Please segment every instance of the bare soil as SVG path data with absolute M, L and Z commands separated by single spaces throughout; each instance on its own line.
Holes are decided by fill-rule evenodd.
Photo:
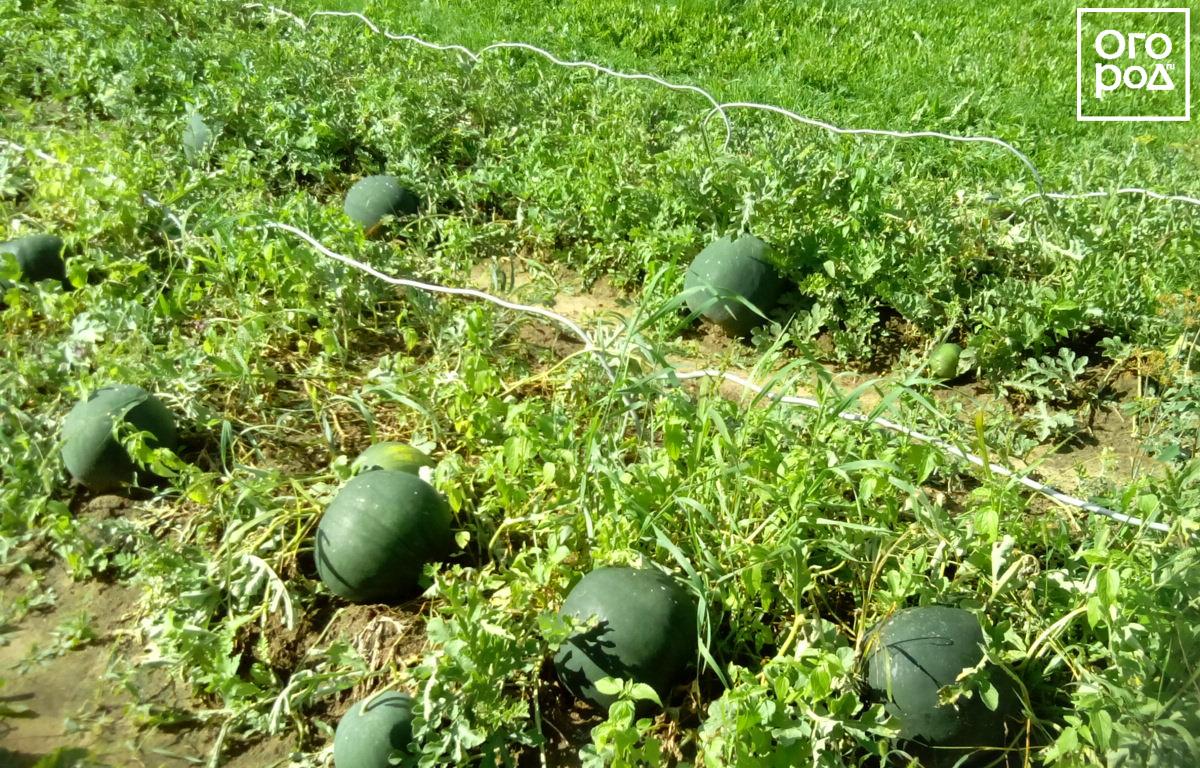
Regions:
M 27 768 L 58 751 L 63 765 L 110 766 L 114 768 L 181 768 L 206 764 L 215 746 L 219 726 L 191 722 L 174 727 L 140 727 L 135 716 L 134 697 L 120 686 L 121 673 L 139 649 L 133 647 L 130 630 L 136 619 L 139 591 L 127 585 L 96 580 L 75 582 L 61 565 L 48 560 L 34 560 L 30 571 L 0 575 L 0 607 L 11 608 L 25 595 L 51 593 L 54 603 L 32 610 L 0 629 L 0 678 L 6 682 L 0 693 L 0 706 L 22 710 L 20 716 L 0 719 L 0 767 Z M 192 706 L 185 682 L 173 679 L 165 669 L 139 670 L 136 676 L 142 701 L 162 711 L 185 711 Z M 218 764 L 222 768 L 264 768 L 283 763 L 291 749 L 286 739 L 246 745 L 230 744 Z M 64 628 L 86 623 L 91 636 L 78 644 L 64 640 Z

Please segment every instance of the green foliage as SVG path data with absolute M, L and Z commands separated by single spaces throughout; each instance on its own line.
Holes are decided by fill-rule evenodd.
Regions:
M 652 733 L 653 719 L 636 717 L 639 703 L 646 702 L 661 706 L 661 701 L 653 687 L 644 683 L 624 682 L 611 678 L 604 678 L 596 682 L 596 689 L 604 696 L 615 699 L 609 707 L 607 720 L 592 730 L 592 744 L 580 750 L 580 760 L 583 766 L 604 766 L 621 767 L 662 765 L 665 757 L 662 742 Z
M 33 764 L 32 768 L 104 768 L 101 764 L 92 759 L 90 751 L 86 749 L 73 747 L 59 747 L 40 758 Z

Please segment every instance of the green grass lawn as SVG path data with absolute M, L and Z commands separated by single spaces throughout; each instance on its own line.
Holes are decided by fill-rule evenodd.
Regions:
M 1043 204 L 1021 163 L 995 145 L 837 136 L 766 113 L 733 109 L 730 147 L 703 97 L 552 66 L 527 51 L 493 51 L 477 62 L 380 37 L 352 18 L 314 18 L 304 31 L 284 18 L 229 2 L 0 2 L 0 138 L 53 156 L 54 162 L 0 143 L 0 241 L 47 230 L 66 240 L 71 289 L 25 283 L 8 260 L 0 342 L 0 638 L 56 601 L 50 583 L 120 584 L 137 597 L 123 633 L 73 618 L 68 635 L 120 650 L 104 681 L 126 718 L 147 733 L 189 722 L 214 765 L 267 738 L 289 745 L 291 767 L 324 766 L 339 716 L 369 692 L 390 686 L 416 696 L 415 765 L 901 766 L 898 720 L 862 693 L 872 626 L 906 606 L 957 605 L 980 619 L 991 662 L 950 693 L 1012 706 L 1011 765 L 1188 765 L 1199 723 L 1196 523 L 1200 522 L 1197 285 L 1200 207 L 1131 197 Z M 1165 193 L 1200 194 L 1200 146 L 1193 124 L 1075 122 L 1075 6 L 1062 3 L 519 3 L 287 4 L 299 17 L 319 8 L 364 11 L 382 28 L 477 49 L 503 39 L 707 89 L 719 102 L 765 101 L 838 126 L 996 136 L 1028 154 L 1054 192 L 1145 186 Z M 359 451 L 380 439 L 420 443 L 437 461 L 430 479 L 453 511 L 454 552 L 423 573 L 424 596 L 383 608 L 353 606 L 329 591 L 314 565 L 315 529 Z M 629 686 L 611 710 L 575 710 L 550 661 L 568 629 L 554 617 L 570 587 L 595 567 L 648 564 L 670 571 L 698 605 L 693 677 L 644 718 Z M 176 452 L 128 446 L 166 480 L 117 502 L 71 485 L 61 457 L 61 420 L 79 398 L 114 381 L 156 392 L 180 424 Z M 768 322 L 743 343 L 688 326 L 677 299 L 690 258 L 712 239 L 745 230 L 762 238 L 793 287 Z M 1167 525 L 1165 535 L 1053 503 L 993 471 L 972 468 L 927 446 L 838 418 L 839 409 L 874 409 L 1006 465 L 1048 459 L 1080 497 Z M 281 221 L 388 273 L 457 286 L 488 283 L 497 293 L 571 313 L 612 353 L 610 379 L 576 341 L 534 318 L 482 303 L 396 290 L 329 258 L 271 223 Z M 363 175 L 396 174 L 420 199 L 420 212 L 369 238 L 341 210 L 344 192 Z M 697 367 L 732 367 L 785 392 L 813 393 L 820 410 L 735 398 L 713 384 L 671 385 L 667 359 Z M 100 764 L 130 764 L 95 711 L 58 747 L 87 747 Z M 949 389 L 918 375 L 931 348 L 948 339 L 964 346 L 962 377 Z M 189 695 L 172 709 L 155 702 L 136 660 L 155 658 Z M 182 136 L 193 113 L 210 128 L 213 142 L 188 158 Z M 47 674 L 26 663 L 0 670 L 6 694 Z M 0 706 L 0 739 L 33 726 Z M 625 317 L 587 316 L 605 296 Z

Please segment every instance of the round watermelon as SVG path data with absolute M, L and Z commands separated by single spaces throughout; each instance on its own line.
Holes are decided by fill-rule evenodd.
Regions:
M 769 247 L 754 235 L 745 234 L 735 239 L 725 237 L 710 244 L 695 257 L 686 274 L 684 284 L 687 305 L 691 311 L 720 326 L 732 335 L 745 335 L 763 321 L 759 313 L 766 314 L 772 310 L 783 291 L 784 281 L 767 259 Z M 745 301 L 757 308 L 758 312 L 752 311 Z
M 559 678 L 574 695 L 601 707 L 607 707 L 616 699 L 597 690 L 594 684 L 602 678 L 611 677 L 650 685 L 664 702 L 672 687 L 683 680 L 696 657 L 696 602 L 689 592 L 667 574 L 654 568 L 603 567 L 586 574 L 570 592 L 560 610 L 560 615 L 583 620 L 596 617 L 596 625 L 572 636 L 561 646 L 554 659 Z
M 397 763 L 391 762 L 391 756 L 404 753 L 412 739 L 413 699 L 405 693 L 385 692 L 355 703 L 339 721 L 334 736 L 334 768 L 389 768 Z
M 364 178 L 353 185 L 345 196 L 344 211 L 349 217 L 362 225 L 369 234 L 374 233 L 384 216 L 416 215 L 418 209 L 418 199 L 414 193 L 401 185 L 398 178 L 388 175 L 375 175 Z
M 444 499 L 425 481 L 407 472 L 382 469 L 353 476 L 329 504 L 318 526 L 316 545 L 316 561 L 320 578 L 335 594 L 354 602 L 390 602 L 409 595 L 417 588 L 424 564 L 439 560 L 448 554 L 452 545 L 450 509 Z
M 985 656 L 985 639 L 978 619 L 969 611 L 947 606 L 931 606 L 899 610 L 871 632 L 867 640 L 867 684 L 874 697 L 884 702 L 888 712 L 899 721 L 902 738 L 938 747 L 995 748 L 1007 743 L 1005 719 L 1012 702 L 1012 689 L 1001 673 L 990 678 L 1002 695 L 999 708 L 993 711 L 982 702 L 978 692 L 949 704 L 939 704 L 939 689 L 955 683 L 962 671 L 975 667 Z
M 47 280 L 57 281 L 65 288 L 70 288 L 70 284 L 67 280 L 65 264 L 63 256 L 64 244 L 59 237 L 49 234 L 33 234 L 0 244 L 0 254 L 9 254 L 15 258 L 22 279 L 32 282 Z
M 173 415 L 158 399 L 140 387 L 129 385 L 115 385 L 101 388 L 75 405 L 65 418 L 62 425 L 62 457 L 67 470 L 81 484 L 94 491 L 101 492 L 116 490 L 135 482 L 138 468 L 114 433 L 114 427 L 120 423 L 134 430 L 151 433 L 147 443 L 153 447 L 177 448 L 177 437 Z
M 953 343 L 944 343 L 937 347 L 929 357 L 929 371 L 931 377 L 944 380 L 953 378 L 957 375 L 961 351 L 961 347 Z

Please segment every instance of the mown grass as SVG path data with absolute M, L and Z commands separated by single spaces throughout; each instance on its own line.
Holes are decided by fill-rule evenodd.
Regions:
M 724 153 L 700 99 L 551 68 L 522 53 L 500 54 L 475 65 L 373 36 L 352 19 L 314 21 L 308 34 L 259 11 L 212 3 L 62 3 L 3 6 L 3 136 L 61 157 L 65 166 L 6 151 L 0 208 L 8 233 L 51 228 L 69 240 L 74 291 L 9 290 L 3 335 L 0 523 L 10 564 L 43 547 L 83 578 L 106 574 L 144 586 L 145 638 L 195 688 L 197 716 L 226 725 L 230 741 L 276 731 L 296 736 L 300 765 L 316 765 L 347 696 L 389 683 L 418 693 L 420 765 L 512 765 L 548 749 L 561 716 L 546 659 L 562 632 L 550 618 L 571 583 L 598 564 L 657 562 L 695 591 L 702 609 L 697 683 L 675 693 L 667 716 L 638 721 L 622 706 L 600 719 L 581 755 L 585 764 L 874 765 L 893 748 L 881 708 L 861 703 L 859 662 L 865 630 L 900 606 L 943 603 L 971 608 L 984 620 L 994 662 L 1021 681 L 1027 733 L 1015 752 L 1052 765 L 1185 764 L 1197 725 L 1195 527 L 1200 467 L 1187 451 L 1196 413 L 1186 361 L 1197 333 L 1190 315 L 1199 218 L 1185 207 L 1131 200 L 1056 206 L 1053 222 L 1037 204 L 1015 205 L 1033 187 L 1015 162 L 990 148 L 832 138 L 769 116 L 735 115 L 735 144 Z M 769 100 L 837 123 L 1001 134 L 1028 151 L 1056 189 L 1144 182 L 1165 190 L 1196 189 L 1195 141 L 1185 127 L 1086 126 L 1073 123 L 1072 9 L 1021 4 L 842 5 L 783 12 L 767 4 L 565 4 L 551 13 L 529 3 L 367 7 L 383 26 L 477 47 L 503 37 L 707 86 L 721 99 Z M 926 383 L 904 376 L 927 343 L 946 336 L 964 340 L 982 379 L 1065 412 L 1089 381 L 1062 360 L 1085 354 L 1106 374 L 1140 360 L 1156 378 L 1140 407 L 1155 441 L 1177 451 L 1161 472 L 1091 489 L 1103 504 L 1177 523 L 1165 537 L 1031 500 L 997 476 L 967 473 L 940 453 L 838 420 L 861 396 L 819 378 L 817 362 L 870 360 L 892 314 L 911 326 L 896 363 L 893 417 L 938 428 Z M 452 503 L 460 550 L 430 575 L 431 592 L 404 610 L 427 618 L 420 658 L 369 663 L 348 639 L 306 628 L 313 647 L 278 668 L 280 622 L 342 608 L 314 578 L 311 533 L 357 449 L 387 437 L 432 443 L 439 463 L 434 482 Z M 822 411 L 721 399 L 714 387 L 667 387 L 657 375 L 679 324 L 670 307 L 688 257 L 712 236 L 744 226 L 778 246 L 780 264 L 799 284 L 795 321 L 762 334 L 743 352 L 780 393 L 818 382 Z M 518 334 L 531 320 L 491 307 L 394 292 L 262 225 L 284 220 L 385 270 L 458 285 L 476 263 L 564 266 L 631 287 L 647 319 L 636 331 L 648 353 L 622 366 L 614 385 L 582 354 L 554 368 Z M 157 390 L 185 425 L 181 455 L 156 457 L 171 484 L 111 524 L 138 543 L 120 549 L 83 533 L 78 514 L 87 495 L 68 488 L 56 448 L 59 418 L 81 394 L 115 380 Z M 367 242 L 340 211 L 341 194 L 356 177 L 387 169 L 418 189 L 426 215 Z M 186 163 L 179 137 L 192 108 L 217 131 L 211 156 Z M 981 416 L 980 428 L 999 451 L 1020 454 L 1036 438 Z M 176 233 L 141 192 L 166 202 L 185 225 Z

